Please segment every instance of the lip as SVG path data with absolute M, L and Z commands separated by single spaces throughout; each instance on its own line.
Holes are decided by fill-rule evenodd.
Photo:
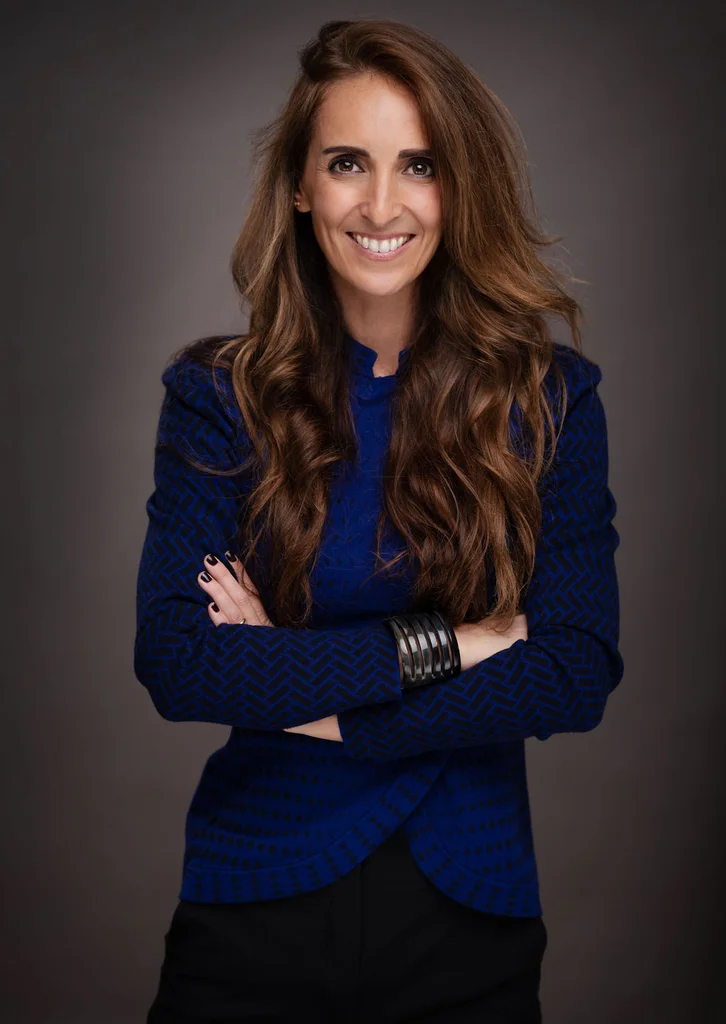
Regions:
M 363 256 L 373 260 L 383 261 L 395 259 L 400 254 L 406 251 L 419 235 L 413 234 L 411 238 L 403 245 L 388 253 L 374 253 L 359 244 L 351 234 L 346 231 L 346 237 L 348 237 L 352 244 L 359 252 Z

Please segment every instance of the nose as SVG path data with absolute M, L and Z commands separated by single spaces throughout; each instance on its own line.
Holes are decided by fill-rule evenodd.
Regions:
M 385 230 L 386 226 L 400 218 L 403 206 L 395 173 L 392 177 L 385 174 L 371 174 L 366 193 L 361 204 L 363 214 L 375 229 L 381 231 Z

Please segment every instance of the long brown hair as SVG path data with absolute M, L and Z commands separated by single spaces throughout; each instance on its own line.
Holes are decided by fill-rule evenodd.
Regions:
M 402 559 L 417 559 L 413 608 L 442 610 L 455 625 L 496 615 L 505 629 L 518 611 L 531 576 L 542 515 L 537 485 L 555 455 L 558 427 L 542 386 L 550 366 L 556 380 L 557 408 L 565 409 L 566 387 L 546 320 L 552 314 L 566 320 L 576 350 L 581 351 L 580 306 L 564 289 L 565 276 L 543 263 L 537 249 L 561 240 L 544 236 L 538 224 L 519 130 L 506 108 L 477 75 L 445 46 L 418 28 L 386 19 L 327 22 L 300 52 L 300 70 L 280 115 L 260 131 L 254 142 L 255 162 L 260 165 L 247 214 L 232 255 L 231 268 L 236 287 L 251 309 L 248 334 L 232 339 L 206 337 L 175 353 L 228 369 L 244 425 L 256 455 L 236 469 L 243 473 L 254 463 L 257 476 L 239 523 L 238 549 L 253 582 L 267 572 L 276 605 L 267 611 L 279 625 L 304 627 L 313 608 L 309 574 L 315 563 L 328 510 L 332 469 L 338 461 L 357 459 L 357 443 L 348 394 L 349 368 L 342 313 L 308 215 L 295 213 L 294 193 L 302 174 L 317 112 L 331 83 L 361 73 L 377 73 L 407 87 L 417 102 L 441 189 L 443 239 L 418 281 L 417 320 L 394 396 L 390 443 L 384 469 L 384 506 L 377 525 L 376 572 L 390 571 Z M 386 516 L 407 543 L 404 552 L 386 563 L 379 554 Z M 509 429 L 516 402 L 525 446 L 515 446 Z M 253 567 L 262 535 L 270 549 L 269 564 Z M 488 608 L 485 578 L 495 580 L 494 601 Z

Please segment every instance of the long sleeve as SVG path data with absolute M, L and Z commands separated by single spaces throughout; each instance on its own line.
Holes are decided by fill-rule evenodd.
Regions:
M 543 523 L 537 546 L 534 572 L 523 602 L 529 635 L 449 680 L 407 692 L 399 702 L 346 710 L 338 718 L 345 751 L 353 758 L 386 761 L 434 750 L 450 750 L 535 736 L 542 741 L 555 733 L 591 731 L 601 720 L 608 695 L 622 679 L 624 667 L 619 650 L 619 598 L 614 556 L 620 538 L 612 522 L 617 506 L 608 486 L 608 449 L 604 408 L 596 389 L 602 373 L 596 364 L 577 355 L 568 384 L 567 409 L 555 459 L 542 491 Z
M 352 628 L 311 630 L 238 624 L 213 625 L 207 611 L 208 597 L 196 581 L 208 551 L 221 556 L 233 543 L 242 498 L 244 474 L 224 478 L 193 469 L 172 448 L 187 450 L 197 461 L 227 469 L 240 462 L 241 416 L 232 412 L 231 380 L 227 371 L 216 371 L 225 401 L 220 400 L 210 368 L 185 359 L 168 366 L 161 377 L 166 389 L 160 414 L 154 463 L 154 490 L 146 504 L 148 524 L 140 560 L 137 587 L 137 625 L 134 649 L 134 673 L 148 691 L 158 713 L 169 721 L 202 721 L 245 728 L 276 730 L 323 718 L 352 707 L 401 699 L 397 647 L 383 619 Z

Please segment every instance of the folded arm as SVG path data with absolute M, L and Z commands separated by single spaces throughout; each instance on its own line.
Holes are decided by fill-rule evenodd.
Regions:
M 592 730 L 601 720 L 609 694 L 623 677 L 623 663 L 619 650 L 619 599 L 614 554 L 620 539 L 612 522 L 617 506 L 608 486 L 608 452 L 605 413 L 596 389 L 602 373 L 594 363 L 582 364 L 573 381 L 569 382 L 568 407 L 554 463 L 542 496 L 543 524 L 537 549 L 534 573 L 522 606 L 527 618 L 528 639 L 518 641 L 444 682 L 406 692 L 401 701 L 346 710 L 338 718 L 345 749 L 352 758 L 386 761 L 432 750 L 447 750 L 534 737 L 543 740 L 556 733 Z
M 207 611 L 208 597 L 196 581 L 206 552 L 222 553 L 233 545 L 243 491 L 242 476 L 220 477 L 195 470 L 166 444 L 188 451 L 196 460 L 227 469 L 241 461 L 238 424 L 217 396 L 210 369 L 184 360 L 166 369 L 161 377 L 166 389 L 159 421 L 154 467 L 155 488 L 146 504 L 148 524 L 140 561 L 137 586 L 137 625 L 134 649 L 134 674 L 147 689 L 160 716 L 172 721 L 201 721 L 262 730 L 279 730 L 333 715 L 348 708 L 400 699 L 401 685 L 396 644 L 383 620 L 341 629 L 310 630 L 242 624 L 213 624 Z

